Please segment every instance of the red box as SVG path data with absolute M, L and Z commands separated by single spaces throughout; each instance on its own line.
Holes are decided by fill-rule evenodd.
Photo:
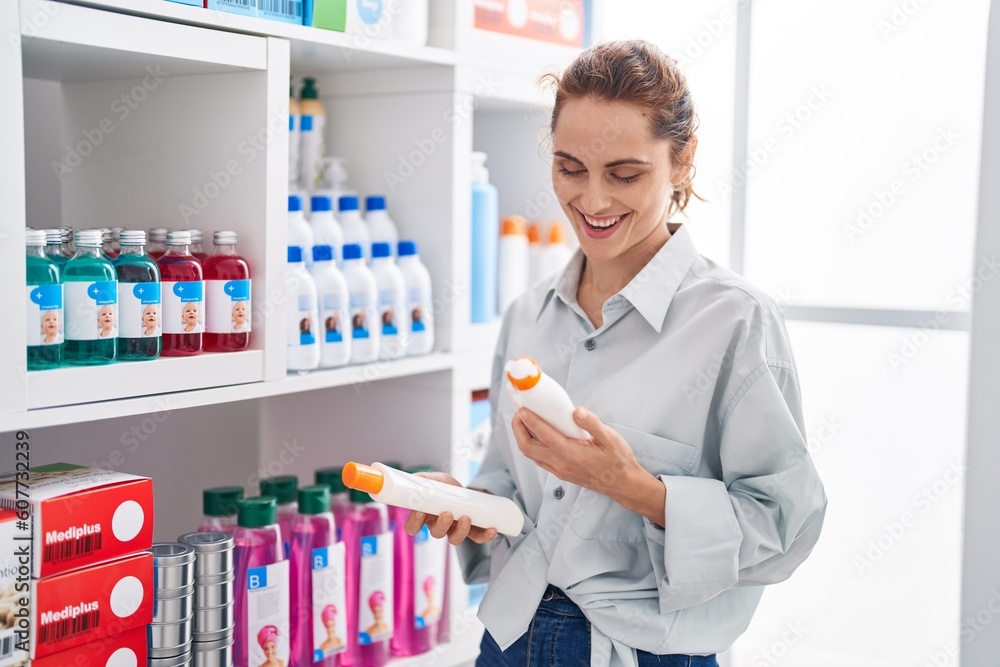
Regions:
M 576 47 L 582 47 L 584 43 L 586 12 L 585 0 L 475 0 L 474 28 L 508 34 L 551 43 Z
M 28 630 L 30 626 L 30 563 L 27 557 L 19 557 L 17 553 L 18 545 L 28 546 L 29 532 L 17 530 L 16 512 L 8 510 L 0 510 L 0 544 L 4 550 L 0 555 L 0 667 L 16 667 L 27 664 L 28 656 L 25 650 L 29 639 Z
M 38 578 L 47 577 L 149 549 L 152 543 L 153 527 L 153 487 L 151 479 L 123 473 L 61 463 L 33 468 L 27 473 L 27 479 L 17 479 L 18 472 L 0 475 L 0 507 L 17 510 L 20 519 L 27 512 L 32 536 L 32 576 Z
M 98 640 L 89 641 L 85 644 L 30 662 L 32 667 L 119 667 L 123 665 L 134 665 L 144 667 L 147 663 L 147 636 L 144 628 L 138 628 L 122 634 Z
M 31 614 L 31 656 L 32 660 L 121 634 L 136 628 L 144 629 L 152 620 L 154 591 L 153 578 L 153 555 L 147 551 L 116 560 L 55 576 L 32 581 Z

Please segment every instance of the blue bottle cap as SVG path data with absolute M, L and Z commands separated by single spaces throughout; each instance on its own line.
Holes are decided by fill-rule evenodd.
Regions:
M 338 211 L 354 211 L 359 209 L 359 201 L 357 196 L 351 195 L 344 195 L 339 198 L 338 203 Z
M 366 198 L 366 211 L 374 211 L 385 210 L 386 206 L 385 196 L 380 195 L 371 195 Z
M 302 211 L 302 201 L 300 195 L 288 195 L 288 211 L 291 212 Z
M 304 260 L 302 259 L 303 253 L 302 248 L 298 246 L 288 246 L 287 255 L 287 261 L 290 263 L 300 263 Z
M 333 259 L 333 250 L 331 245 L 315 245 L 312 250 L 313 258 L 313 262 L 329 261 Z
M 417 255 L 418 253 L 417 243 L 414 241 L 407 240 L 398 242 L 398 256 L 410 256 Z
M 390 247 L 389 243 L 383 242 L 379 242 L 372 245 L 372 257 L 377 258 L 390 257 L 391 255 Z
M 314 212 L 323 212 L 332 210 L 332 201 L 331 197 L 324 195 L 316 195 L 311 198 L 311 210 Z
M 343 259 L 346 260 L 360 259 L 362 256 L 362 247 L 358 244 L 347 244 L 343 246 Z

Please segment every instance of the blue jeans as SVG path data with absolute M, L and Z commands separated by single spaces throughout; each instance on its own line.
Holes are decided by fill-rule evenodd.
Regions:
M 579 608 L 557 588 L 549 586 L 526 633 L 503 652 L 488 631 L 484 632 L 476 667 L 589 667 L 591 658 L 590 623 Z M 717 667 L 716 655 L 702 656 L 675 655 L 656 655 L 643 651 L 637 651 L 639 667 Z

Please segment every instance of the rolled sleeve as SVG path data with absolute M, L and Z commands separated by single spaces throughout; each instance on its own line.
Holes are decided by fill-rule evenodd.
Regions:
M 719 453 L 724 479 L 660 475 L 666 488 L 665 523 L 663 530 L 646 521 L 645 531 L 659 591 L 661 612 L 665 613 L 700 604 L 738 584 L 768 584 L 786 580 L 811 551 L 819 537 L 828 498 L 807 451 L 798 410 L 798 387 L 792 367 L 763 365 L 745 384 L 746 390 L 735 398 L 722 432 Z

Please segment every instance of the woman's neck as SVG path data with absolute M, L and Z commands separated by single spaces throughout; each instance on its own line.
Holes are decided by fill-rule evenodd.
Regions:
M 623 255 L 607 261 L 599 262 L 586 259 L 578 290 L 586 292 L 600 303 L 618 292 L 631 282 L 642 269 L 673 235 L 666 224 L 657 229 Z M 672 225 L 674 233 L 680 225 Z

